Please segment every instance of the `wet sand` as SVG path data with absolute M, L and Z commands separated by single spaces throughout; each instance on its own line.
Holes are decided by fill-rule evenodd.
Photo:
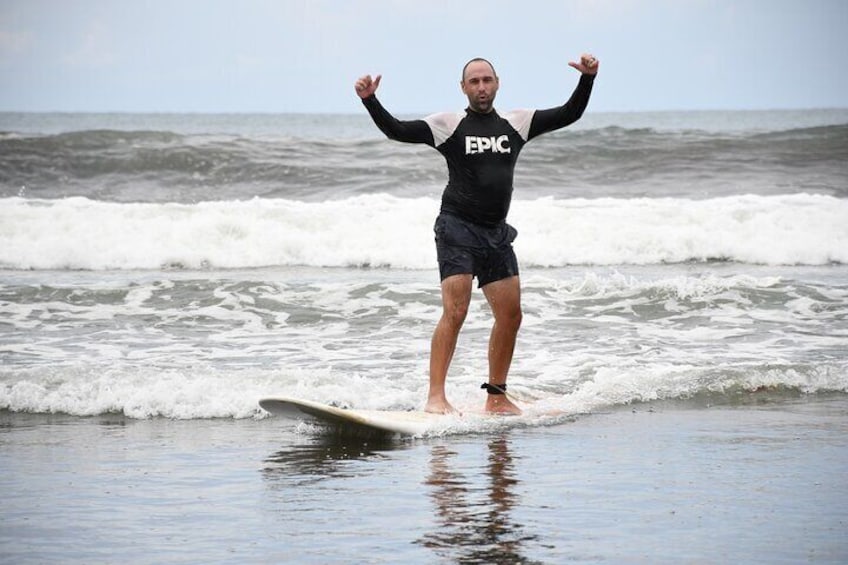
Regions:
M 574 421 L 549 427 L 515 429 L 493 435 L 480 434 L 408 440 L 368 441 L 315 435 L 285 420 L 133 420 L 121 416 L 79 417 L 0 413 L 0 561 L 11 563 L 256 563 L 279 562 L 304 563 L 846 563 L 848 555 L 848 396 L 839 394 L 782 400 L 752 398 L 738 406 L 709 406 L 693 403 L 653 403 L 577 417 Z

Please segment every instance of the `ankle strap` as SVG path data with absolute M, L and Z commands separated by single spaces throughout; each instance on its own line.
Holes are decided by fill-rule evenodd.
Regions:
M 485 390 L 491 395 L 505 395 L 507 386 L 506 384 L 493 385 L 488 383 L 483 383 L 480 388 Z

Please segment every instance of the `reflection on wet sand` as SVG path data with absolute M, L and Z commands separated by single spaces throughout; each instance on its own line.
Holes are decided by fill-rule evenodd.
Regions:
M 482 484 L 472 484 L 461 471 L 457 459 L 458 454 L 447 445 L 434 445 L 431 450 L 430 472 L 425 482 L 434 505 L 436 527 L 416 542 L 431 549 L 441 558 L 461 563 L 529 563 L 522 553 L 525 542 L 535 540 L 536 536 L 524 534 L 524 527 L 513 519 L 512 510 L 521 501 L 515 490 L 519 483 L 510 451 L 509 438 L 505 435 L 490 439 L 487 446 L 489 455 L 486 467 L 481 470 L 487 480 Z M 473 469 L 473 475 L 478 475 L 478 469 Z
M 389 450 L 406 448 L 405 446 L 389 439 L 365 439 L 341 437 L 329 435 L 311 437 L 301 444 L 292 445 L 271 455 L 266 459 L 262 473 L 266 480 L 282 480 L 285 487 L 315 483 L 335 477 L 355 476 L 356 472 L 349 468 L 346 463 L 355 460 L 389 457 L 383 453 Z

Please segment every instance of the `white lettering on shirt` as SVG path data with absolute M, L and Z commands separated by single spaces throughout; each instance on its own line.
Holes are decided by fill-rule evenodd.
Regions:
M 511 148 L 509 145 L 509 139 L 507 135 L 502 135 L 498 137 L 465 136 L 466 155 L 481 153 L 488 151 L 495 153 L 511 153 Z

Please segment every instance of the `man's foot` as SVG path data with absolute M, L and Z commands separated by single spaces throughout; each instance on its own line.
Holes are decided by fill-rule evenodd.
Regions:
M 440 414 L 454 414 L 459 412 L 445 399 L 439 399 L 437 400 L 429 400 L 425 406 L 424 411 L 429 413 Z
M 503 415 L 519 415 L 523 412 L 505 395 L 489 394 L 486 401 L 485 410 L 487 413 Z

